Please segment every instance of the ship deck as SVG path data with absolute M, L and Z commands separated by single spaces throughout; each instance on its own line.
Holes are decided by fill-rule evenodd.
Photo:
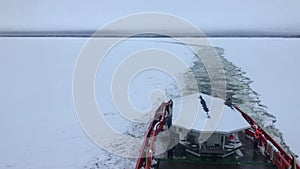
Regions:
M 254 169 L 252 168 L 259 169 L 274 169 L 278 168 L 270 163 L 266 157 L 262 155 L 259 149 L 254 149 L 253 141 L 246 137 L 244 133 L 240 133 L 239 138 L 243 145 L 240 150 L 244 156 L 237 158 L 233 155 L 225 158 L 209 157 L 197 157 L 191 154 L 187 153 L 186 159 L 181 159 L 175 156 L 173 160 L 169 160 L 165 158 L 160 159 L 159 169 L 182 169 L 186 168 L 193 169 L 199 168 L 214 169 Z

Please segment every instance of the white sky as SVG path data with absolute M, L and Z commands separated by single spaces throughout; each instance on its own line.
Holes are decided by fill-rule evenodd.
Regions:
M 188 1 L 170 0 L 156 0 L 146 1 L 142 0 L 124 1 L 101 1 L 95 0 L 87 2 L 83 1 L 63 0 L 43 0 L 45 1 L 29 0 L 25 1 L 19 0 L 2 0 L 0 3 L 0 31 L 15 31 L 60 30 L 95 30 L 118 18 L 135 13 L 144 12 L 162 12 L 172 14 L 183 18 L 197 26 L 205 32 L 215 32 L 228 30 L 233 31 L 239 30 L 244 31 L 256 31 L 271 32 L 269 31 L 299 32 L 300 25 L 299 14 L 300 1 L 296 0 L 267 0 L 263 1 L 243 0 L 212 0 L 206 1 L 192 0 Z

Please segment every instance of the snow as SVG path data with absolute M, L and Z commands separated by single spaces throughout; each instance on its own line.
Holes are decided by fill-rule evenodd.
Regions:
M 232 109 L 229 107 L 224 105 L 224 100 L 218 98 L 214 98 L 210 96 L 201 93 L 197 94 L 196 94 L 184 96 L 180 99 L 174 99 L 174 110 L 173 108 L 174 116 L 174 125 L 177 125 L 185 128 L 189 128 L 189 125 L 179 124 L 177 124 L 176 119 L 177 116 L 178 118 L 178 113 L 182 113 L 187 114 L 191 112 L 180 112 L 178 105 L 182 104 L 180 103 L 181 99 L 186 99 L 189 108 L 190 107 L 199 107 L 199 95 L 201 95 L 205 101 L 209 110 L 209 114 L 210 118 L 207 118 L 207 114 L 206 113 L 200 105 L 200 108 L 198 108 L 199 112 L 197 112 L 197 116 L 191 129 L 193 129 L 204 132 L 213 132 L 215 131 L 221 133 L 229 133 L 244 129 L 249 127 L 249 125 L 247 121 L 243 118 L 239 112 L 234 109 Z M 212 99 L 216 99 L 214 100 L 224 106 L 221 105 L 221 109 L 223 107 L 223 110 L 219 113 L 217 109 L 213 108 L 212 107 Z M 216 127 L 217 128 L 212 127 L 208 127 L 210 123 L 213 123 L 217 121 L 218 123 Z M 220 119 L 217 118 L 219 118 L 218 114 L 220 114 Z
M 72 71 L 76 56 L 85 40 L 70 40 L 14 39 L 0 39 L 1 49 L 1 62 L 0 73 L 1 78 L 0 91 L 1 95 L 0 122 L 0 131 L 1 135 L 0 144 L 0 168 L 10 168 L 17 169 L 32 168 L 30 169 L 45 168 L 50 169 L 63 168 L 67 169 L 82 168 L 86 165 L 101 152 L 97 146 L 88 138 L 81 128 L 76 117 L 73 107 L 71 89 Z
M 83 131 L 76 117 L 72 101 L 72 95 L 71 91 L 73 70 L 77 56 L 86 39 L 68 38 L 0 38 L 1 60 L 0 73 L 2 80 L 0 86 L 1 99 L 0 128 L 1 138 L 0 143 L 0 168 L 9 168 L 20 169 L 29 168 L 33 169 L 42 168 L 49 169 L 64 168 L 68 169 L 81 168 L 93 169 L 102 168 L 131 168 L 135 165 L 136 159 L 119 157 L 102 149 L 91 141 Z M 261 77 L 271 75 L 273 70 L 277 70 L 277 65 L 272 64 L 265 70 L 260 70 L 257 64 L 249 61 L 256 57 L 262 57 L 258 55 L 263 49 L 253 50 L 267 41 L 254 41 L 249 51 L 245 50 L 250 46 L 236 41 L 230 46 L 228 42 L 218 42 L 218 46 L 224 47 L 226 57 L 249 74 L 255 85 L 259 83 L 254 90 L 268 91 L 268 96 L 262 95 L 270 110 L 275 114 L 276 110 L 287 113 L 284 115 L 276 114 L 280 129 L 284 129 L 284 135 L 292 149 L 299 154 L 299 141 L 295 134 L 295 128 L 299 114 L 295 113 L 298 103 L 297 84 L 299 83 L 295 78 L 298 71 L 295 67 L 289 69 L 289 64 L 298 64 L 297 59 L 289 57 L 300 53 L 296 51 L 299 41 L 284 39 L 276 39 L 277 46 L 272 47 L 273 43 L 264 47 L 271 51 L 264 54 L 269 55 L 275 55 L 280 49 L 284 52 L 279 54 L 291 62 L 281 68 L 283 81 L 293 81 L 291 86 L 287 83 L 283 83 L 284 87 L 284 102 L 291 102 L 285 112 L 271 93 L 274 88 L 268 86 L 269 81 Z M 114 107 L 110 93 L 110 84 L 113 71 L 118 65 L 118 61 L 122 60 L 122 55 L 118 58 L 111 55 L 126 54 L 144 47 L 163 48 L 184 57 L 182 59 L 187 65 L 192 66 L 194 59 L 193 53 L 182 46 L 178 45 L 139 40 L 133 40 L 124 43 L 111 52 L 103 63 L 105 72 L 100 71 L 96 78 L 96 97 L 99 105 L 103 110 L 105 119 L 118 132 L 143 138 L 148 123 L 140 124 L 132 123 L 131 119 L 123 118 Z M 142 73 L 133 80 L 129 88 L 130 98 L 134 104 L 133 106 L 144 115 L 156 108 L 157 104 L 171 97 L 174 98 L 178 93 L 178 89 L 172 85 L 175 80 L 160 71 L 151 70 Z M 151 92 L 155 89 L 166 92 L 167 96 L 151 99 Z M 228 125 L 227 115 L 224 119 L 227 124 L 221 122 L 218 131 Z M 228 113 L 238 113 L 225 106 L 224 116 Z M 205 120 L 205 113 L 201 111 L 197 120 Z M 199 104 L 198 94 L 190 97 Z M 175 107 L 180 105 L 180 99 L 174 99 Z M 210 107 L 211 100 L 204 95 L 205 99 Z M 178 114 L 174 116 L 175 123 L 182 124 L 180 120 L 176 121 Z M 237 50 L 237 45 L 241 48 L 239 53 L 231 53 Z M 195 127 L 202 128 L 199 124 L 204 122 L 194 123 Z M 243 90 L 240 95 L 246 94 L 249 90 Z M 286 60 L 281 57 L 278 64 Z M 289 70 L 290 76 L 287 76 L 285 70 Z M 291 47 L 280 48 L 286 44 Z M 252 59 L 240 59 L 240 56 L 247 58 Z M 156 100 L 156 105 L 150 103 Z M 282 55 L 286 51 L 289 55 Z M 279 105 L 274 107 L 273 102 Z M 125 146 L 117 147 L 116 148 L 126 148 Z M 131 149 L 129 145 L 125 150 Z M 229 131 L 237 127 L 233 126 Z M 122 140 L 116 143 L 123 143 Z M 271 85 L 276 87 L 276 83 Z M 277 89 L 274 93 L 278 94 Z
M 284 139 L 287 145 L 291 147 L 293 153 L 300 155 L 300 144 L 299 146 L 300 138 L 294 133 L 298 133 L 297 128 L 300 116 L 299 112 L 300 90 L 297 89 L 300 83 L 298 76 L 299 71 L 299 62 L 300 64 L 299 55 L 300 51 L 298 47 L 300 43 L 298 38 L 293 39 L 275 38 L 230 38 L 232 39 L 213 38 L 211 40 L 214 45 L 224 48 L 226 58 L 241 68 L 252 81 L 251 88 L 258 92 L 261 103 L 267 106 L 267 111 L 276 116 L 277 121 L 275 125 L 283 134 Z

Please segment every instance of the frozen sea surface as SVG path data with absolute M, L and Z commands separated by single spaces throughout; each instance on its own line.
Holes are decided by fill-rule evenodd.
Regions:
M 144 71 L 138 74 L 130 84 L 129 93 L 131 100 L 137 108 L 143 112 L 156 110 L 151 105 L 147 99 L 152 90 L 157 89 L 165 92 L 166 97 L 158 98 L 156 105 L 163 101 L 180 97 L 184 95 L 195 94 L 200 92 L 209 95 L 216 97 L 220 97 L 211 90 L 211 80 L 203 63 L 197 55 L 205 55 L 204 58 L 208 59 L 217 52 L 223 67 L 225 73 L 226 87 L 226 96 L 232 98 L 234 103 L 256 120 L 263 127 L 289 152 L 291 152 L 288 146 L 284 141 L 283 134 L 275 127 L 276 117 L 267 111 L 267 106 L 264 105 L 259 98 L 259 94 L 251 88 L 252 81 L 241 68 L 226 58 L 224 54 L 224 49 L 219 47 L 198 46 L 196 54 L 192 52 L 183 45 L 165 40 L 148 39 L 146 41 L 134 40 L 125 42 L 123 47 L 127 50 L 121 50 L 110 53 L 113 54 L 128 53 L 128 46 L 134 46 L 135 50 L 137 48 L 150 45 L 151 46 L 162 45 L 170 50 L 176 49 L 175 52 L 177 56 L 185 56 L 181 59 L 191 68 L 187 72 L 175 75 L 186 85 L 183 89 L 179 89 L 178 84 L 171 78 L 159 71 L 152 70 Z M 139 137 L 143 137 L 147 129 L 147 124 L 138 124 L 126 119 L 120 120 L 128 125 L 122 131 L 124 133 Z M 106 119 L 117 129 L 120 123 L 114 123 L 112 119 L 117 118 L 119 120 L 123 118 L 115 111 L 112 112 L 106 115 Z M 97 160 L 91 163 L 91 168 L 100 168 L 106 166 L 108 162 L 106 158 L 97 158 Z M 133 165 L 136 160 L 128 158 L 127 160 L 123 159 L 119 156 L 112 160 L 120 160 L 122 164 Z M 193 77 L 197 80 L 197 87 L 190 83 Z M 112 107 L 107 106 L 107 103 L 105 107 L 108 111 L 114 109 L 114 105 L 110 104 Z M 105 87 L 99 90 L 105 92 Z M 105 70 L 107 74 L 110 69 L 106 69 Z M 111 60 L 111 62 L 119 62 L 115 60 Z M 139 45 L 132 45 L 138 43 L 136 42 L 139 41 Z M 225 79 L 214 79 L 220 81 Z M 107 156 L 112 156 L 109 152 Z M 223 70 L 214 70 L 218 72 Z M 104 82 L 102 78 L 100 82 Z M 110 87 L 108 83 L 106 87 Z M 111 103 L 114 101 L 110 100 L 109 102 Z M 105 67 L 105 62 L 102 63 Z
M 49 169 L 64 168 L 69 169 L 80 168 L 131 168 L 136 164 L 136 159 L 124 158 L 107 152 L 93 143 L 83 131 L 76 117 L 72 100 L 72 77 L 75 63 L 79 53 L 87 40 L 86 38 L 0 38 L 1 65 L 0 70 L 1 77 L 0 90 L 1 96 L 0 131 L 1 135 L 0 146 L 0 168 L 22 169 L 27 168 L 35 169 L 42 168 Z M 287 142 L 293 152 L 299 153 L 299 137 L 294 135 L 298 117 L 299 93 L 297 89 L 299 82 L 294 80 L 299 71 L 297 59 L 300 52 L 298 47 L 300 43 L 298 39 L 265 39 L 261 40 L 253 39 L 225 39 L 213 41 L 215 45 L 223 48 L 217 48 L 225 69 L 228 84 L 227 93 L 238 105 L 261 123 L 288 149 L 284 144 L 281 132 L 284 128 L 284 138 L 289 138 Z M 161 39 L 156 42 L 145 40 L 130 40 L 117 46 L 109 53 L 98 72 L 95 83 L 96 87 L 95 92 L 98 103 L 103 110 L 103 114 L 108 123 L 118 132 L 137 137 L 143 138 L 148 125 L 144 123 L 135 123 L 121 116 L 114 107 L 111 95 L 110 80 L 123 57 L 137 50 L 148 48 L 156 48 L 168 50 L 180 57 L 183 62 L 190 67 L 190 72 L 177 75 L 189 86 L 188 80 L 192 72 L 198 80 L 197 88 L 187 88 L 183 91 L 187 94 L 199 91 L 212 95 L 207 75 L 194 53 L 181 44 L 161 42 L 166 39 Z M 171 77 L 166 73 L 155 70 L 147 70 L 139 73 L 132 81 L 128 89 L 130 98 L 135 108 L 145 114 L 154 111 L 159 103 L 170 98 L 176 97 L 182 92 Z M 279 91 L 269 87 L 269 80 L 275 81 L 280 74 L 280 81 L 284 82 L 279 85 L 284 87 L 283 100 L 271 97 L 260 96 L 256 91 L 266 90 L 277 96 Z M 157 99 L 148 94 L 155 89 L 159 89 L 167 96 Z M 276 120 L 281 123 L 278 130 L 273 123 L 275 119 L 274 114 L 269 113 L 267 106 L 274 107 L 273 102 L 277 104 L 272 110 L 276 115 Z M 278 61 L 279 66 L 273 67 L 267 63 Z M 282 110 L 283 114 L 277 114 L 283 103 L 287 103 Z M 276 70 L 274 76 L 266 77 L 259 75 L 259 71 L 266 76 L 273 75 L 271 71 Z M 118 143 L 125 143 L 120 139 L 114 146 L 119 149 Z M 155 101 L 155 105 L 152 106 L 150 100 Z M 260 101 L 260 97 L 264 97 L 264 102 Z M 266 55 L 268 58 L 263 59 L 262 55 Z M 261 84 L 255 86 L 255 91 L 252 84 Z M 268 104 L 264 107 L 263 102 Z M 261 58 L 262 62 L 257 63 Z

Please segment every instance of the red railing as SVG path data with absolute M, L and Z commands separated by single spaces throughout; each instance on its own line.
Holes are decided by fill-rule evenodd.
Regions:
M 162 103 L 158 109 L 156 111 L 154 117 L 149 126 L 141 149 L 140 152 L 138 160 L 136 165 L 136 169 L 141 169 L 139 168 L 143 167 L 146 169 L 150 169 L 151 165 L 152 165 L 152 161 L 154 158 L 155 153 L 154 150 L 154 143 L 156 139 L 156 137 L 162 130 L 163 132 L 163 126 L 165 125 L 166 113 L 167 106 L 170 112 L 171 111 L 170 108 L 172 108 L 172 103 L 170 102 L 171 100 L 167 103 Z
M 145 153 L 144 151 L 146 147 L 148 140 L 148 139 L 151 135 L 151 131 L 153 123 L 153 122 L 152 120 L 149 126 L 148 130 L 146 134 L 146 136 L 142 145 L 142 146 L 139 156 L 136 167 L 136 169 L 140 169 L 142 166 L 145 159 Z
M 262 136 L 259 144 L 264 146 L 265 148 L 265 153 L 269 154 L 275 152 L 270 160 L 279 168 L 277 169 L 289 169 L 292 167 L 293 163 L 293 159 L 271 136 L 264 130 L 248 115 L 238 107 L 235 104 L 234 106 L 236 110 L 238 110 L 245 119 L 251 126 L 255 125 L 261 128 L 262 130 Z M 269 151 L 273 151 L 271 150 L 266 148 L 268 144 L 268 140 L 271 144 L 271 145 L 275 147 L 278 151 L 270 152 L 266 152 Z M 250 136 L 253 137 L 254 133 L 249 130 L 246 130 L 245 133 Z M 300 168 L 299 164 L 296 164 L 296 168 L 294 169 L 300 169 Z

